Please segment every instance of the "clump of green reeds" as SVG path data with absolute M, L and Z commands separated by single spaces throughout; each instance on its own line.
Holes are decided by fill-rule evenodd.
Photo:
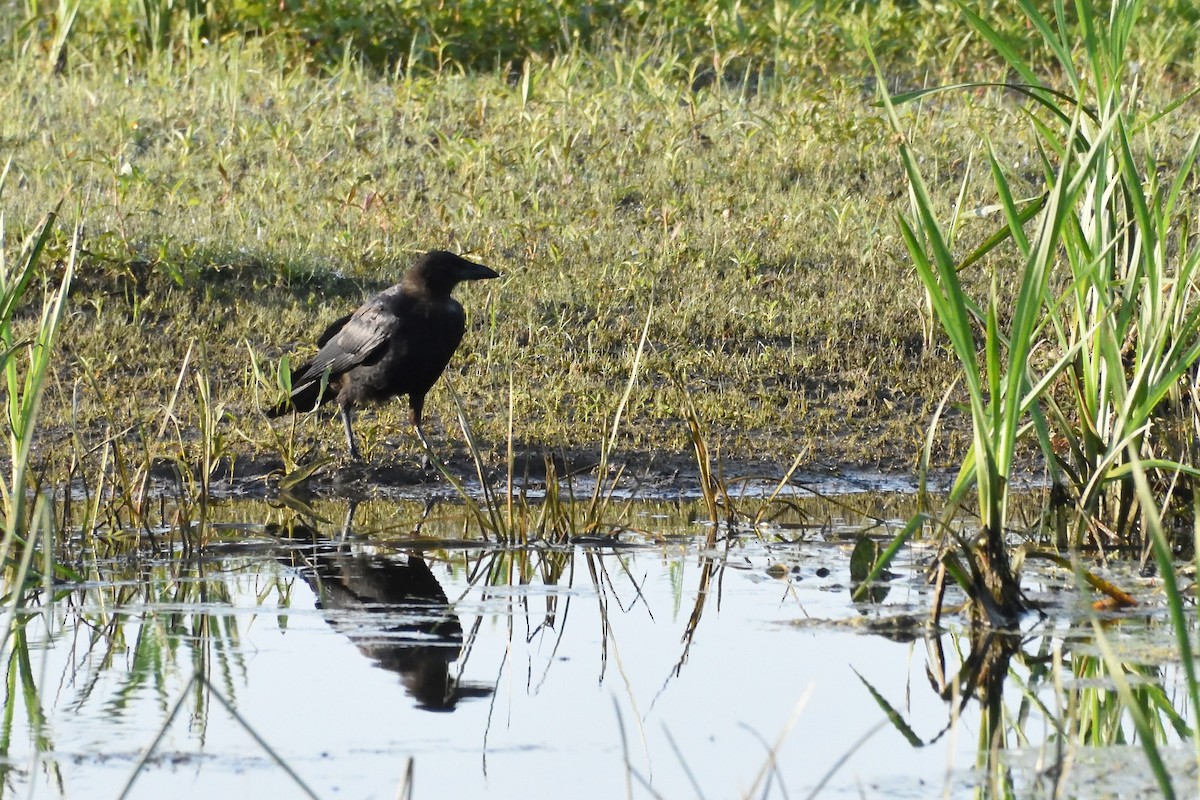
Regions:
M 0 210 L 0 368 L 3 372 L 5 436 L 10 472 L 7 480 L 0 480 L 0 508 L 4 517 L 0 553 L 0 663 L 16 667 L 7 684 L 12 688 L 19 671 L 30 723 L 40 747 L 49 750 L 53 747 L 43 730 L 44 720 L 30 663 L 29 648 L 21 612 L 37 594 L 50 598 L 55 568 L 56 529 L 51 495 L 42 492 L 33 461 L 41 402 L 55 354 L 55 340 L 65 312 L 78 248 L 77 234 L 61 264 L 45 267 L 58 210 L 48 215 L 14 254 L 8 248 L 3 214 Z M 45 287 L 41 311 L 34 322 L 17 318 L 39 281 Z M 2 192 L 10 163 L 0 173 L 0 192 Z
M 911 212 L 899 221 L 906 245 L 961 368 L 973 427 L 973 443 L 956 480 L 941 524 L 948 533 L 943 564 L 972 600 L 973 620 L 1009 626 L 1024 604 L 1009 558 L 1007 516 L 1017 446 L 1029 439 L 1043 455 L 1057 495 L 1068 498 L 1077 514 L 1059 542 L 1071 548 L 1138 548 L 1154 553 L 1179 646 L 1193 717 L 1200 708 L 1191 632 L 1175 577 L 1172 545 L 1160 520 L 1174 488 L 1197 478 L 1188 427 L 1196 411 L 1190 385 L 1200 353 L 1200 304 L 1195 290 L 1200 251 L 1195 244 L 1188 186 L 1195 182 L 1200 136 L 1193 136 L 1178 161 L 1158 162 L 1155 125 L 1196 95 L 1194 91 L 1151 113 L 1143 109 L 1128 49 L 1143 4 L 1118 1 L 1102 15 L 1089 0 L 1078 0 L 1071 15 L 1061 1 L 1047 17 L 1032 0 L 1018 0 L 1025 17 L 1053 55 L 1063 87 L 1051 88 L 993 24 L 963 7 L 975 28 L 1005 59 L 1022 83 L 1006 87 L 1025 96 L 1045 194 L 1022 201 L 990 142 L 986 159 L 1004 225 L 964 259 L 953 254 L 964 210 L 961 199 L 948 226 L 941 223 L 895 107 L 948 87 L 883 98 L 910 184 Z M 1098 622 L 1095 630 L 1105 665 L 1164 796 L 1175 797 L 1175 788 L 1161 757 L 1152 702 L 1131 687 L 1130 668 L 1115 656 Z M 995 264 L 1006 254 L 1018 262 L 1016 302 L 1010 309 L 998 301 L 996 273 L 987 299 L 971 297 L 960 277 L 988 255 Z M 972 488 L 977 491 L 981 527 L 976 536 L 959 537 L 949 520 Z
M 982 526 L 976 536 L 961 540 L 945 563 L 976 604 L 978 618 L 997 624 L 1009 624 L 1023 606 L 1006 545 L 1008 499 L 1019 445 L 1033 439 L 1045 457 L 1053 482 L 1071 486 L 1081 521 L 1071 544 L 1082 544 L 1087 533 L 1127 534 L 1139 501 L 1132 482 L 1132 462 L 1139 461 L 1156 470 L 1195 472 L 1178 458 L 1187 454 L 1171 446 L 1159 419 L 1200 355 L 1200 313 L 1193 285 L 1199 258 L 1181 202 L 1192 175 L 1200 139 L 1193 139 L 1180 164 L 1156 164 L 1153 158 L 1152 125 L 1180 105 L 1179 101 L 1151 117 L 1140 110 L 1127 48 L 1143 4 L 1116 2 L 1102 15 L 1089 0 L 1079 0 L 1072 15 L 1061 1 L 1047 17 L 1032 0 L 1018 0 L 1027 22 L 1041 37 L 1067 87 L 1052 89 L 997 27 L 964 6 L 964 14 L 1023 81 L 1009 87 L 1029 99 L 1026 114 L 1035 133 L 1038 162 L 1046 185 L 1044 197 L 1019 200 L 1007 171 L 989 141 L 986 159 L 1004 226 L 964 259 L 954 255 L 955 237 L 963 220 L 965 187 L 949 224 L 942 224 L 895 106 L 950 87 L 883 97 L 888 119 L 901 140 L 900 155 L 909 181 L 912 212 L 899 218 L 905 244 L 960 366 L 974 432 L 972 445 L 951 492 L 948 515 L 975 489 Z M 989 254 L 997 264 L 1008 252 L 1015 263 L 1016 301 L 1011 307 L 1002 306 L 995 284 L 1008 276 L 993 273 L 991 294 L 982 299 L 968 295 L 959 274 Z M 1159 172 L 1174 176 L 1164 183 Z
M 4 216 L 0 211 L 0 355 L 6 399 L 6 428 L 11 474 L 8 482 L 0 483 L 6 525 L 4 551 L 6 556 L 13 541 L 26 535 L 30 519 L 31 459 L 37 428 L 37 418 L 52 362 L 54 342 L 63 314 L 74 268 L 76 248 L 72 246 L 57 289 L 48 291 L 37 326 L 31 331 L 16 325 L 14 319 L 36 278 L 43 274 L 41 262 L 52 234 L 56 213 L 48 215 L 32 238 L 26 242 L 14 259 L 10 259 L 4 240 Z M 7 174 L 7 166 L 0 174 L 0 190 Z

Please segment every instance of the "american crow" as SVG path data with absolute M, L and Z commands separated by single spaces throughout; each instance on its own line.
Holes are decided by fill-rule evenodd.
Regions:
M 446 251 L 432 251 L 419 258 L 407 271 L 400 282 L 371 298 L 354 312 L 333 322 L 317 340 L 319 351 L 313 359 L 292 370 L 290 398 L 266 412 L 274 418 L 292 411 L 310 411 L 331 400 L 338 401 L 351 458 L 361 458 L 351 427 L 352 410 L 362 402 L 381 401 L 404 394 L 409 396 L 412 423 L 423 446 L 430 448 L 420 426 L 425 396 L 446 367 L 466 331 L 463 306 L 450 295 L 458 282 L 501 277 L 496 271 Z

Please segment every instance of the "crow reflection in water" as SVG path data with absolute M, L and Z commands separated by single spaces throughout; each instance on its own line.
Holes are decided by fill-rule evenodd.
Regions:
M 327 612 L 327 622 L 380 667 L 399 674 L 407 691 L 422 709 L 434 711 L 453 711 L 460 699 L 490 695 L 490 688 L 463 683 L 450 675 L 450 664 L 460 658 L 463 641 L 462 627 L 438 581 L 422 558 L 412 553 L 404 559 L 351 552 L 346 545 L 328 542 L 292 553 L 292 562 L 317 596 L 319 608 Z M 290 535 L 316 542 L 317 533 L 308 526 L 296 525 Z
M 333 399 L 338 402 L 351 458 L 361 459 L 351 425 L 352 411 L 363 402 L 377 402 L 408 394 L 412 423 L 423 446 L 430 450 L 420 425 L 426 395 L 448 364 L 465 333 L 465 313 L 461 304 L 450 295 L 457 283 L 500 277 L 494 270 L 445 251 L 432 251 L 419 258 L 406 272 L 400 282 L 367 300 L 358 310 L 333 322 L 317 340 L 318 352 L 311 360 L 291 370 L 291 393 L 288 399 L 266 412 L 273 418 L 295 411 L 308 412 Z

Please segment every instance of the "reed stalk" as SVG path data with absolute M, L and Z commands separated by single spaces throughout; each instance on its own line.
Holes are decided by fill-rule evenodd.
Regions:
M 1198 475 L 1160 417 L 1184 395 L 1179 389 L 1200 356 L 1200 308 L 1193 289 L 1200 258 L 1182 208 L 1183 188 L 1192 181 L 1200 137 L 1193 139 L 1172 179 L 1160 184 L 1160 170 L 1134 137 L 1150 138 L 1153 124 L 1179 106 L 1178 102 L 1152 116 L 1138 110 L 1136 83 L 1126 71 L 1128 45 L 1143 3 L 1114 2 L 1104 14 L 1089 0 L 1077 0 L 1071 11 L 1059 0 L 1048 17 L 1032 0 L 1017 0 L 1021 10 L 1054 59 L 1065 89 L 1051 89 L 1006 33 L 963 3 L 959 8 L 1021 80 L 1005 87 L 1024 95 L 1046 185 L 1043 197 L 1021 201 L 991 142 L 986 150 L 991 184 L 1005 223 L 964 259 L 954 256 L 954 236 L 961 222 L 962 203 L 943 224 L 896 108 L 936 92 L 991 87 L 987 82 L 938 87 L 882 98 L 885 112 L 900 141 L 900 157 L 909 180 L 911 209 L 898 220 L 906 246 L 960 367 L 973 427 L 972 446 L 960 469 L 943 519 L 948 521 L 971 489 L 978 493 L 979 534 L 950 546 L 965 562 L 960 581 L 991 623 L 1008 624 L 1022 608 L 1019 586 L 1007 559 L 1007 506 L 1018 446 L 1025 438 L 1037 442 L 1054 484 L 1069 487 L 1080 515 L 1072 545 L 1098 542 L 1099 531 L 1109 531 L 1112 543 L 1129 544 L 1140 501 L 1132 480 L 1132 458 L 1155 470 Z M 995 288 L 1005 268 L 1000 245 L 1009 243 L 1017 250 L 1016 300 L 1003 305 Z M 963 287 L 961 271 L 985 262 L 995 265 L 987 298 L 971 297 Z

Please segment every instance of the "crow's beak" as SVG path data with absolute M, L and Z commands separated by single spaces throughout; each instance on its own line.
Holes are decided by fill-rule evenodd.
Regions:
M 486 266 L 472 262 L 463 259 L 459 279 L 464 281 L 489 279 L 502 277 L 499 273 Z

